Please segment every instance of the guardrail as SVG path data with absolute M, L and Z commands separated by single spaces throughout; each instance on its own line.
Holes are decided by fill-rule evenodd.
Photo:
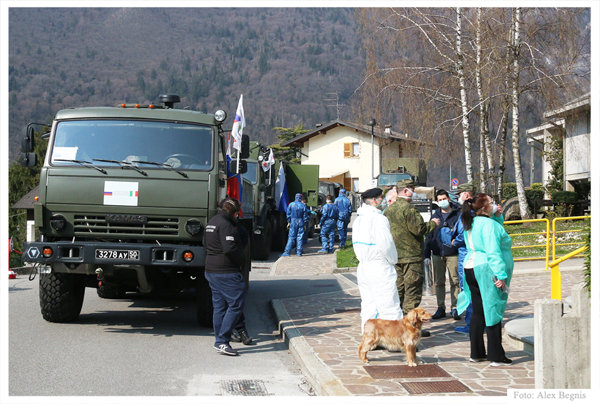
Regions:
M 564 221 L 583 220 L 591 218 L 591 216 L 578 216 L 574 217 L 560 217 L 552 220 L 552 227 L 550 230 L 550 221 L 546 219 L 517 220 L 504 222 L 505 225 L 527 223 L 542 222 L 546 223 L 546 231 L 523 233 L 513 233 L 508 235 L 513 239 L 520 236 L 543 235 L 547 241 L 543 244 L 513 245 L 512 250 L 532 248 L 544 248 L 545 252 L 543 255 L 517 258 L 514 258 L 514 261 L 520 261 L 544 259 L 546 262 L 546 268 L 549 269 L 549 262 L 560 258 L 556 254 L 556 247 L 561 246 L 570 246 L 583 245 L 585 241 L 571 242 L 561 242 L 557 239 L 557 235 L 568 233 L 577 233 L 582 231 L 581 229 L 569 230 L 557 230 L 557 223 Z M 581 255 L 576 256 L 581 257 Z
M 586 245 L 575 250 L 570 253 L 555 260 L 548 264 L 551 271 L 551 299 L 561 300 L 561 290 L 562 286 L 561 279 L 561 275 L 559 269 L 559 264 L 567 260 L 568 259 L 576 256 L 589 248 Z
M 545 235 L 546 242 L 543 244 L 537 244 L 518 246 L 513 246 L 512 250 L 519 249 L 542 247 L 545 247 L 545 255 L 543 256 L 532 257 L 514 258 L 514 261 L 523 261 L 530 260 L 545 259 L 546 263 L 546 268 L 548 267 L 550 246 L 550 223 L 548 219 L 530 219 L 528 220 L 522 220 L 506 221 L 503 225 L 512 224 L 542 222 L 546 223 L 546 232 L 518 233 L 508 234 L 512 237 L 532 235 Z
M 556 226 L 557 222 L 569 220 L 584 220 L 592 217 L 590 216 L 577 216 L 575 217 L 561 217 L 553 219 L 552 224 L 552 258 L 553 262 L 557 258 L 556 253 L 556 246 L 579 245 L 585 244 L 583 241 L 579 242 L 556 244 L 556 234 L 581 232 L 583 230 L 571 230 L 557 231 Z

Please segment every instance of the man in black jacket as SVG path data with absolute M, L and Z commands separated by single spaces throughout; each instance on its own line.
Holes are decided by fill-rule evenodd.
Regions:
M 204 243 L 206 250 L 206 259 L 205 276 L 211 286 L 213 306 L 213 324 L 215 336 L 215 343 L 214 347 L 219 353 L 234 356 L 239 353 L 230 346 L 231 335 L 234 328 L 239 332 L 246 346 L 251 340 L 245 328 L 243 311 L 246 293 L 246 285 L 242 271 L 245 260 L 244 249 L 248 242 L 248 234 L 237 222 L 241 206 L 238 200 L 231 198 L 226 198 L 221 202 L 220 209 L 217 213 L 207 224 L 204 237 Z
M 438 235 L 442 227 L 446 227 L 453 228 L 456 224 L 460 214 L 460 209 L 451 205 L 450 198 L 448 192 L 442 189 L 437 192 L 436 199 L 439 207 L 432 216 L 432 218 L 438 218 L 440 223 L 435 230 L 427 235 L 425 243 L 425 258 L 426 266 L 430 261 L 433 265 L 433 270 L 436 296 L 438 308 L 436 312 L 431 318 L 438 319 L 446 317 L 445 295 L 446 291 L 445 287 L 446 281 L 446 268 L 448 269 L 451 297 L 451 314 L 454 320 L 461 320 L 456 309 L 458 295 L 460 292 L 460 287 L 458 273 L 458 248 L 454 247 L 450 247 L 442 243 Z

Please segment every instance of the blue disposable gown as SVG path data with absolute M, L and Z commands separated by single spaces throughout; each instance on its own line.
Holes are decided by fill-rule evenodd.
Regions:
M 337 206 L 332 203 L 328 203 L 322 208 L 321 212 L 322 214 L 320 222 L 321 228 L 321 233 L 322 249 L 328 251 L 332 251 L 335 241 L 335 233 L 336 225 L 338 218 L 339 214 Z
M 301 255 L 303 248 L 304 220 L 307 209 L 306 205 L 301 200 L 301 195 L 296 195 L 295 201 L 290 203 L 286 214 L 288 223 L 290 224 L 289 230 L 288 241 L 284 253 L 290 254 L 289 253 L 296 242 L 296 249 L 297 255 Z
M 495 286 L 492 280 L 493 276 L 505 281 L 507 286 L 510 286 L 514 265 L 511 249 L 512 245 L 512 240 L 500 223 L 485 217 L 475 216 L 473 220 L 472 228 L 464 233 L 467 252 L 464 263 L 466 269 L 472 266 L 481 292 L 486 326 L 492 326 L 502 321 L 506 307 L 508 294 Z M 468 285 L 465 281 L 463 285 L 464 289 L 458 302 L 458 313 L 463 312 L 471 301 L 471 293 Z
M 390 320 L 396 320 L 403 317 L 396 285 L 397 276 L 395 266 L 397 259 L 397 251 L 392 236 L 388 219 L 375 207 L 364 204 L 357 211 L 357 217 L 353 223 L 352 242 L 353 248 L 359 263 L 357 270 L 357 281 L 361 299 L 361 328 L 364 332 L 364 325 L 369 318 L 380 318 Z

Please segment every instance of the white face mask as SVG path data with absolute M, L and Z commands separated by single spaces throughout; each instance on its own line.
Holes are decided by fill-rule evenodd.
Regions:
M 498 208 L 497 204 L 495 203 L 493 203 L 492 206 L 492 215 L 496 213 Z
M 438 204 L 441 209 L 447 209 L 450 205 L 448 200 L 441 200 L 443 201 L 439 201 Z

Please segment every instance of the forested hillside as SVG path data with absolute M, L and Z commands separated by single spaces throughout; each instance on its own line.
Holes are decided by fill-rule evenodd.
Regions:
M 358 39 L 353 10 L 340 8 L 317 9 L 303 8 L 176 8 L 172 9 L 156 8 L 97 9 L 85 8 L 11 8 L 9 16 L 9 71 L 10 161 L 14 161 L 18 154 L 22 128 L 29 122 L 49 122 L 59 109 L 86 106 L 111 106 L 123 103 L 157 101 L 157 95 L 164 93 L 180 94 L 182 102 L 179 106 L 211 113 L 218 109 L 227 110 L 231 124 L 239 98 L 242 93 L 247 123 L 246 132 L 255 140 L 275 142 L 274 126 L 291 127 L 301 124 L 308 126 L 338 118 L 333 93 L 338 93 L 341 119 L 349 119 L 351 96 L 362 80 L 365 61 Z

